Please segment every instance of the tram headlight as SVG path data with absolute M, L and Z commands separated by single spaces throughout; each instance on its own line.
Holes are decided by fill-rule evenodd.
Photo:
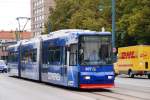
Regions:
M 108 76 L 108 79 L 113 79 L 113 76 Z
M 92 78 L 89 76 L 85 76 L 84 79 L 89 80 Z

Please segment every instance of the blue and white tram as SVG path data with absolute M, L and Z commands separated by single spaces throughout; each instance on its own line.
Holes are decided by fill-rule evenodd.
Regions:
M 19 58 L 20 54 L 19 56 L 20 52 L 19 54 L 20 49 L 19 51 L 20 47 L 19 49 L 20 43 L 19 41 L 17 44 L 10 46 L 7 48 L 8 52 L 8 58 L 7 65 L 10 67 L 8 69 L 10 77 L 11 76 L 19 76 L 19 72 L 18 68 L 19 70 L 19 63 L 20 65 L 19 60 L 20 56 Z
M 21 77 L 26 78 L 27 78 L 35 80 L 39 80 L 40 78 L 39 68 L 41 67 L 39 67 L 40 63 L 40 41 L 41 43 L 40 39 L 36 38 L 33 38 L 33 39 L 26 41 L 21 42 L 20 53 L 21 57 L 20 55 L 20 67 Z
M 88 89 L 93 88 L 110 88 L 114 86 L 114 71 L 112 63 L 112 56 L 111 37 L 111 33 L 109 32 L 99 32 L 84 30 L 62 30 L 54 32 L 53 32 L 48 35 L 45 35 L 35 39 L 32 39 L 32 41 L 25 42 L 21 43 L 20 48 L 20 55 L 22 56 L 18 56 L 20 60 L 20 69 L 19 68 L 17 69 L 22 71 L 20 71 L 20 76 L 26 78 L 30 79 L 39 80 L 43 82 L 46 82 L 65 86 L 69 87 L 82 88 Z M 32 63 L 30 63 L 29 58 L 31 59 Z
M 112 62 L 112 57 L 111 38 L 111 34 L 108 32 L 96 32 L 92 31 L 76 30 L 61 30 L 63 31 L 59 31 L 51 33 L 50 36 L 45 37 L 43 38 L 42 47 L 42 75 L 42 81 L 48 82 L 61 85 L 80 88 L 98 88 L 113 87 L 114 85 L 114 74 Z

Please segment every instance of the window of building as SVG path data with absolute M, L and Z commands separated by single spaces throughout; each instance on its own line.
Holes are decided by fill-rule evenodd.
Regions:
M 6 51 L 6 47 L 4 46 L 2 46 L 2 51 Z
M 44 27 L 44 21 L 42 24 L 42 27 Z
M 44 7 L 42 7 L 41 10 L 42 14 L 44 11 Z

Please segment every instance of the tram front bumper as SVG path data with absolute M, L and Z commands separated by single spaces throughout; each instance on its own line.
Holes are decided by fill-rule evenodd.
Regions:
M 106 88 L 113 88 L 114 86 L 114 84 L 80 84 L 80 88 L 83 89 L 93 89 Z
M 102 74 L 98 72 L 83 72 L 85 73 L 81 73 L 80 76 L 80 81 L 79 85 L 80 83 L 80 88 L 85 88 L 89 89 L 87 88 L 92 89 L 93 87 L 93 89 L 97 88 L 95 89 L 100 88 L 110 88 L 114 87 L 114 82 L 115 76 L 114 78 L 114 73 L 104 73 Z

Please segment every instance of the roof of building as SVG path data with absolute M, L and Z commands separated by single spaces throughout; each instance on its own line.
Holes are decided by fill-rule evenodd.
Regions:
M 13 31 L 0 31 L 0 40 L 16 40 L 16 34 L 15 33 L 17 32 Z M 30 32 L 21 32 L 20 39 L 28 39 L 33 37 L 32 33 Z

